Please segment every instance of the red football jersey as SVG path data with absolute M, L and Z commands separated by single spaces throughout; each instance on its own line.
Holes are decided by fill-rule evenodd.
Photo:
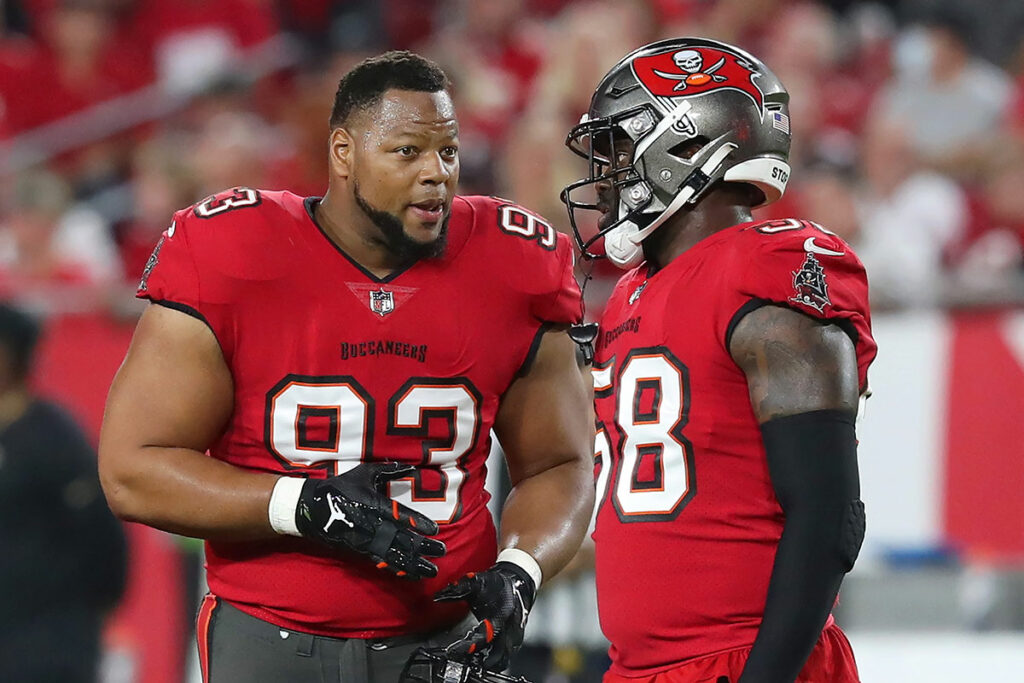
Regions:
M 334 244 L 311 218 L 315 199 L 237 187 L 177 213 L 148 263 L 138 295 L 180 309 L 204 320 L 215 334 L 234 380 L 234 409 L 224 434 L 210 449 L 210 456 L 249 470 L 320 478 L 349 470 L 364 460 L 404 461 L 422 466 L 415 477 L 390 484 L 390 496 L 439 522 L 448 555 L 436 561 L 440 574 L 433 580 L 412 581 L 396 578 L 359 559 L 345 558 L 314 542 L 291 537 L 253 543 L 206 542 L 210 591 L 251 614 L 287 628 L 337 637 L 381 637 L 436 629 L 465 615 L 465 604 L 434 604 L 432 594 L 467 571 L 484 569 L 496 559 L 496 533 L 486 505 L 485 462 L 499 400 L 524 365 L 544 322 L 571 323 L 581 316 L 580 293 L 573 275 L 569 241 L 534 214 L 506 201 L 484 197 L 455 197 L 444 255 L 381 279 L 365 271 Z
M 876 349 L 870 330 L 867 283 L 862 265 L 844 241 L 813 224 L 792 220 L 740 224 L 705 238 L 648 278 L 644 265 L 626 274 L 616 286 L 602 318 L 594 369 L 597 414 L 598 508 L 595 532 L 598 600 L 602 628 L 611 642 L 612 673 L 644 676 L 671 668 L 688 659 L 752 645 L 759 627 L 775 553 L 785 520 L 771 486 L 761 435 L 750 402 L 745 376 L 727 351 L 732 330 L 744 314 L 763 304 L 778 304 L 836 323 L 855 340 L 862 389 Z

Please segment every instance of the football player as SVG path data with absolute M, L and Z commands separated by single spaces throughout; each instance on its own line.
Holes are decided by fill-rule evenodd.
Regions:
M 876 347 L 871 335 L 866 274 L 849 245 L 820 225 L 800 219 L 754 221 L 751 210 L 780 198 L 789 179 L 790 128 L 787 90 L 761 61 L 738 48 L 709 40 L 682 38 L 650 44 L 626 56 L 603 78 L 581 123 L 572 129 L 566 144 L 590 162 L 591 174 L 562 192 L 582 248 L 589 253 L 600 239 L 607 258 L 628 271 L 617 284 L 602 317 L 593 373 L 597 408 L 598 507 L 594 537 L 600 619 L 611 646 L 612 665 L 604 681 L 675 683 L 713 681 L 736 683 L 853 682 L 859 680 L 850 645 L 830 615 L 841 581 L 857 557 L 866 524 L 859 489 L 854 421 Z M 583 238 L 575 217 L 581 208 L 599 211 L 597 234 Z
M 503 199 L 456 196 L 459 167 L 458 126 L 446 76 L 435 64 L 410 53 L 389 53 L 358 65 L 340 81 L 330 119 L 328 192 L 321 198 L 237 186 L 176 213 L 148 262 L 137 296 L 150 300 L 108 398 L 100 449 L 100 470 L 110 507 L 123 518 L 205 540 L 210 593 L 200 606 L 197 629 L 203 674 L 207 682 L 349 681 L 394 682 L 416 648 L 448 646 L 448 653 L 498 670 L 516 650 L 538 585 L 566 564 L 580 544 L 592 505 L 592 403 L 568 328 L 582 314 L 570 243 L 538 215 Z M 513 487 L 503 510 L 499 540 L 486 505 L 485 470 L 492 427 L 505 452 Z

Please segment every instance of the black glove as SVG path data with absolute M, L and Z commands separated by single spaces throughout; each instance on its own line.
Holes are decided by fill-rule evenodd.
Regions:
M 315 539 L 333 547 L 347 549 L 370 558 L 379 569 L 385 569 L 401 577 L 412 579 L 433 578 L 439 573 L 437 567 L 425 557 L 442 557 L 447 550 L 441 541 L 427 537 L 438 533 L 438 525 L 420 513 L 389 498 L 386 494 L 386 482 L 413 475 L 415 468 L 411 465 L 389 462 L 385 463 L 363 463 L 343 474 L 323 480 L 307 480 L 303 485 L 296 511 L 296 526 L 304 537 Z
M 500 562 L 484 572 L 470 573 L 435 594 L 435 601 L 468 601 L 474 615 L 482 621 L 462 638 L 446 648 L 447 655 L 454 659 L 478 664 L 487 670 L 501 671 L 508 667 L 510 658 L 522 645 L 527 618 L 535 599 L 536 589 L 532 579 L 520 566 L 507 562 Z

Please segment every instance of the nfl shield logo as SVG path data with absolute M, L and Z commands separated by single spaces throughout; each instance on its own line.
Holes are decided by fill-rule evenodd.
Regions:
M 370 309 L 382 317 L 394 310 L 394 301 L 393 292 L 381 289 L 379 291 L 369 291 Z

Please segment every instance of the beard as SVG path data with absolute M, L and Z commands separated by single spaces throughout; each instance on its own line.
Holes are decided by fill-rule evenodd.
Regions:
M 408 236 L 401 220 L 398 216 L 373 207 L 359 194 L 358 183 L 353 182 L 353 190 L 356 203 L 363 212 L 380 231 L 384 247 L 402 262 L 410 263 L 423 259 L 432 259 L 443 255 L 446 246 L 448 225 L 450 211 L 441 218 L 441 227 L 437 237 L 429 242 L 419 242 Z

